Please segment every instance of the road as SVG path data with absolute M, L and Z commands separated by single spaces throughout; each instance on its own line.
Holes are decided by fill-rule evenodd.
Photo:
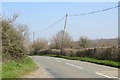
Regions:
M 92 63 L 80 61 L 74 60 L 70 60 L 59 58 L 52 57 L 42 56 L 32 56 L 31 58 L 38 64 L 42 65 L 54 78 L 117 78 L 118 74 L 118 69 L 116 68 L 105 66 Z

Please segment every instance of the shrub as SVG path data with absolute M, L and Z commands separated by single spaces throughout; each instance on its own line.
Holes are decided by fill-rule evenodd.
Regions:
M 78 56 L 76 57 L 90 57 L 103 60 L 109 60 L 118 61 L 119 60 L 118 57 L 118 50 L 116 49 L 119 49 L 114 47 L 110 47 L 108 48 L 100 48 L 86 49 L 77 51 L 76 55 Z
M 43 53 L 43 49 L 47 49 L 48 47 L 48 41 L 44 39 L 40 38 L 36 39 L 38 40 L 35 40 L 31 46 L 33 48 L 31 50 L 33 55 L 34 54 L 41 52 L 40 50 L 42 50 Z
M 25 56 L 26 52 L 27 52 L 24 46 L 23 45 L 22 41 L 21 40 L 21 35 L 19 35 L 19 34 L 13 24 L 13 23 L 5 19 L 4 19 L 0 22 L 2 22 L 2 26 L 1 24 L 2 30 L 2 53 L 3 61 L 6 61 L 12 59 L 17 59 L 22 57 Z

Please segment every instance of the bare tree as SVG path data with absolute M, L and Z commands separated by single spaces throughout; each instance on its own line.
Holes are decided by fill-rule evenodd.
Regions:
M 16 28 L 19 36 L 24 46 L 28 51 L 29 49 L 29 47 L 30 43 L 29 45 L 30 41 L 29 42 L 30 38 L 30 35 L 29 30 L 27 25 L 24 25 L 20 24 L 16 26 L 18 27 Z
M 34 52 L 38 52 L 36 51 L 43 49 L 47 49 L 48 47 L 48 41 L 42 38 L 38 38 L 37 41 L 36 39 L 32 45 L 32 48 Z
M 65 48 L 70 48 L 72 45 L 72 39 L 68 33 L 66 31 L 65 34 L 63 30 L 59 31 L 55 36 L 54 35 L 51 41 L 51 47 L 57 49 L 61 49 L 61 46 Z
M 81 36 L 83 37 L 80 37 L 79 41 L 79 45 L 81 48 L 85 48 L 88 47 L 89 42 L 87 37 Z

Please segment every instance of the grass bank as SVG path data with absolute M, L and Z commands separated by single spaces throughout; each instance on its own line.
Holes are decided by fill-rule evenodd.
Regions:
M 0 80 L 2 77 L 2 63 L 0 63 Z
M 2 64 L 2 78 L 17 78 L 25 75 L 33 71 L 37 68 L 37 65 L 33 62 L 31 58 L 27 57 L 25 58 L 24 58 L 20 60 L 14 61 L 16 60 L 11 60 L 7 62 Z
M 58 55 L 49 54 L 45 55 L 39 55 L 42 56 L 48 56 L 62 58 L 72 60 L 77 60 L 89 62 L 99 64 L 113 67 L 120 68 L 120 62 L 113 61 L 109 60 L 101 60 L 93 58 L 87 57 L 74 57 L 64 56 Z

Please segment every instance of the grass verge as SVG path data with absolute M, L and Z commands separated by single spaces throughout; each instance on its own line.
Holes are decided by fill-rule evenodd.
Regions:
M 2 76 L 2 63 L 0 63 L 0 80 L 1 80 Z
M 2 64 L 2 78 L 17 78 L 25 75 L 33 71 L 37 68 L 37 65 L 33 62 L 31 58 L 27 57 L 20 60 L 16 61 L 15 60 L 11 60 L 7 62 Z
M 58 55 L 49 54 L 45 55 L 39 55 L 42 56 L 48 56 L 62 58 L 72 60 L 77 60 L 89 62 L 99 64 L 113 67 L 120 68 L 120 62 L 113 61 L 109 60 L 101 60 L 93 58 L 87 57 L 74 57 L 64 56 Z

